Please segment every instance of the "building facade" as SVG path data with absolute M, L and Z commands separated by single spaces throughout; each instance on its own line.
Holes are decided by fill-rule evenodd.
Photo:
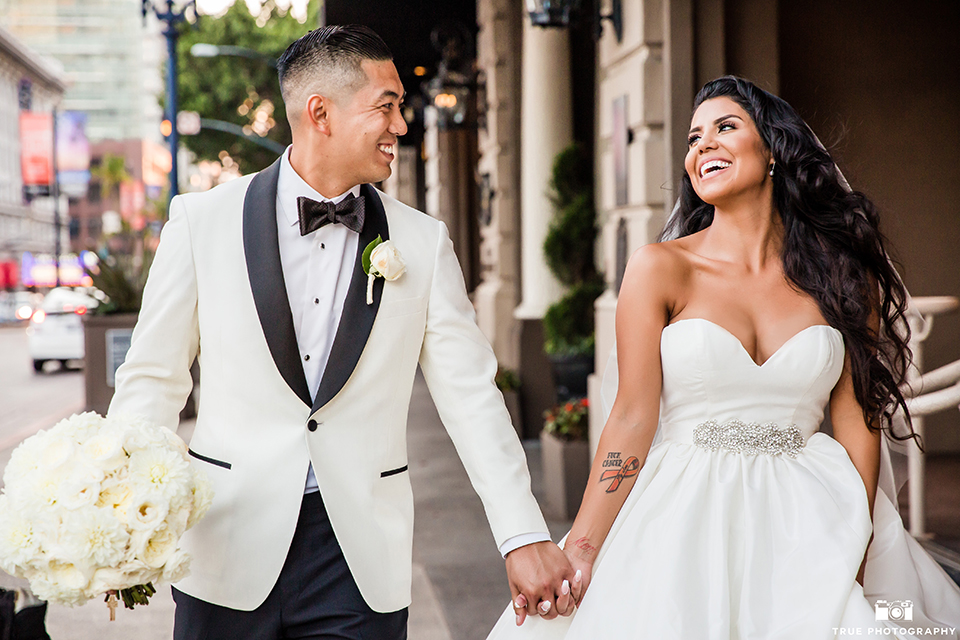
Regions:
M 960 214 L 960 167 L 948 158 L 960 135 L 955 108 L 960 102 L 960 45 L 949 29 L 960 21 L 960 5 L 927 0 L 909 7 L 894 0 L 790 3 L 777 0 L 622 0 L 623 37 L 619 42 L 608 21 L 597 44 L 596 86 L 574 88 L 575 92 L 592 91 L 595 111 L 595 191 L 599 225 L 598 262 L 607 279 L 607 290 L 596 303 L 596 372 L 590 383 L 590 399 L 599 407 L 599 381 L 613 345 L 617 288 L 627 259 L 639 247 L 655 240 L 674 202 L 682 168 L 693 97 L 706 81 L 725 74 L 742 75 L 791 102 L 832 152 L 854 188 L 865 192 L 880 207 L 882 227 L 896 252 L 906 284 L 914 296 L 960 295 Z M 502 360 L 517 361 L 523 342 L 513 337 L 524 322 L 508 313 L 511 295 L 522 308 L 530 276 L 542 268 L 533 249 L 545 211 L 521 197 L 499 203 L 501 185 L 524 187 L 527 152 L 510 145 L 528 143 L 528 128 L 543 126 L 520 115 L 532 86 L 542 101 L 564 99 L 561 76 L 550 70 L 552 83 L 537 85 L 529 74 L 544 76 L 546 61 L 532 65 L 528 53 L 535 36 L 519 1 L 478 0 L 479 65 L 487 80 L 488 116 L 504 134 L 481 136 L 481 172 L 496 188 L 491 226 L 482 237 L 483 282 L 476 298 L 478 313 Z M 924 348 L 926 371 L 960 358 L 960 315 L 939 316 Z M 927 419 L 927 451 L 960 451 L 955 413 Z M 591 414 L 594 445 L 602 426 L 599 410 Z M 544 372 L 520 366 L 524 385 Z M 502 161 L 501 141 L 521 163 Z M 508 293 L 498 300 L 483 290 L 499 291 L 506 285 Z M 610 13 L 611 2 L 599 0 L 600 13 Z M 540 295 L 550 301 L 550 287 L 539 286 Z M 509 75 L 513 80 L 507 85 L 491 80 Z M 552 141 L 557 146 L 567 139 L 561 131 Z
M 63 75 L 54 63 L 41 57 L 4 29 L 0 27 L 0 259 L 5 277 L 2 286 L 12 288 L 17 285 L 11 274 L 16 273 L 21 255 L 25 252 L 48 254 L 54 253 L 56 245 L 53 198 L 48 197 L 35 198 L 27 204 L 25 197 L 21 166 L 21 146 L 20 111 L 50 114 L 61 101 L 66 85 Z M 66 224 L 61 231 L 61 245 L 67 246 Z M 65 217 L 66 209 L 62 206 L 61 213 Z

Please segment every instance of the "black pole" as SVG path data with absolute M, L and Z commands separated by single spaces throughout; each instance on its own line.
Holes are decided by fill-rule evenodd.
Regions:
M 169 211 L 169 201 L 179 192 L 177 152 L 179 144 L 179 136 L 176 123 L 178 110 L 178 90 L 177 42 L 179 35 L 177 29 L 177 23 L 187 20 L 187 13 L 192 10 L 195 19 L 197 16 L 196 11 L 195 0 L 188 0 L 180 11 L 176 12 L 174 8 L 175 0 L 165 0 L 166 10 L 161 10 L 154 4 L 154 0 L 141 0 L 142 13 L 145 21 L 148 11 L 152 10 L 158 20 L 165 24 L 164 36 L 166 37 L 168 54 L 166 103 L 166 114 L 171 126 L 171 131 L 168 138 L 171 156 L 170 184 L 168 206 Z
M 178 36 L 175 20 L 171 18 L 173 14 L 172 0 L 167 0 L 168 8 L 168 13 L 171 17 L 166 23 L 165 35 L 167 40 L 168 56 L 167 91 L 167 116 L 171 126 L 171 132 L 169 138 L 171 157 L 170 183 L 168 205 L 169 211 L 169 201 L 178 194 L 178 168 L 177 155 L 179 140 L 179 136 L 177 128 L 177 109 L 178 101 L 177 88 L 178 84 L 177 57 L 177 52 L 176 48 Z
M 60 258 L 62 249 L 61 244 L 61 228 L 59 181 L 58 158 L 57 160 L 58 146 L 57 141 L 58 117 L 58 113 L 55 107 L 52 112 L 53 145 L 52 166 L 52 187 L 55 239 L 54 265 L 55 267 L 55 283 L 57 287 L 61 286 L 60 271 Z

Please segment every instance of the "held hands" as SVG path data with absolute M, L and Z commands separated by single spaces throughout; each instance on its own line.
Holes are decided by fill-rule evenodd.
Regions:
M 578 607 L 586 592 L 592 577 L 592 569 L 593 563 L 585 560 L 574 555 L 568 554 L 568 558 L 572 568 L 575 572 L 575 581 L 579 582 L 579 595 L 575 597 L 575 603 Z
M 558 615 L 569 616 L 582 596 L 581 582 L 564 553 L 558 546 L 551 542 L 545 541 L 531 544 L 512 550 L 506 557 L 506 567 L 518 626 L 522 624 L 528 615 L 538 615 L 550 620 Z

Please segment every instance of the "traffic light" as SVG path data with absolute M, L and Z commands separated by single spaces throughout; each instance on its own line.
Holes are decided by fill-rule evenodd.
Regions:
M 172 132 L 172 124 L 170 118 L 164 118 L 160 124 L 160 132 L 164 138 L 169 138 Z

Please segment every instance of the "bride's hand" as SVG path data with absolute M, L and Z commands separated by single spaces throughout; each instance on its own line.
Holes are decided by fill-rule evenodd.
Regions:
M 576 605 L 579 606 L 582 599 L 585 594 L 591 579 L 592 575 L 593 560 L 584 559 L 579 551 L 575 548 L 572 550 L 564 550 L 571 565 L 572 569 L 576 572 L 571 587 L 571 594 Z

